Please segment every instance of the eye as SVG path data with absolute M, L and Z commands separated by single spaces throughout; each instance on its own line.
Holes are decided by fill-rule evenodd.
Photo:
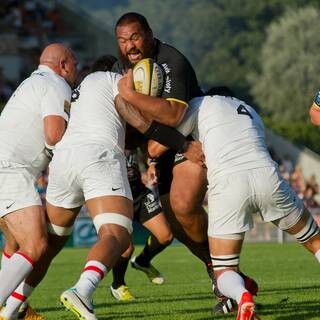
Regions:
M 130 40 L 135 41 L 137 41 L 140 37 L 140 35 L 139 34 L 135 34 L 131 36 Z
M 118 39 L 118 43 L 123 44 L 125 44 L 127 40 L 123 39 Z

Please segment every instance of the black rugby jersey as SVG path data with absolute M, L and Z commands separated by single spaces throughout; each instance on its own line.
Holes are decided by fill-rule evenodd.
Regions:
M 165 82 L 163 92 L 161 97 L 168 100 L 172 100 L 186 104 L 193 98 L 203 94 L 198 84 L 197 78 L 194 70 L 187 58 L 183 54 L 173 47 L 156 39 L 155 40 L 155 48 L 153 56 L 151 57 L 157 64 L 161 65 L 165 72 Z M 127 124 L 126 131 L 126 148 L 133 149 L 146 142 L 146 138 L 134 128 Z M 160 180 L 164 179 L 169 183 L 172 179 L 171 174 L 174 158 L 174 152 L 167 152 L 159 158 L 160 164 L 164 161 L 167 173 L 169 174 L 168 178 L 165 174 L 160 175 Z M 118 60 L 113 66 L 112 71 L 122 74 L 130 68 Z M 160 169 L 161 173 L 164 170 Z
M 202 92 L 198 84 L 195 72 L 190 63 L 185 56 L 173 47 L 156 39 L 155 40 L 155 47 L 154 54 L 151 58 L 160 65 L 161 65 L 165 72 L 165 82 L 163 92 L 161 97 L 170 100 L 170 99 L 184 103 L 186 103 L 194 97 L 202 95 Z M 120 61 L 118 61 L 113 65 L 112 71 L 123 74 L 129 68 Z
M 151 57 L 160 65 L 161 65 L 165 72 L 165 82 L 163 92 L 161 97 L 165 99 L 172 100 L 187 104 L 191 99 L 197 96 L 201 96 L 202 92 L 198 84 L 195 72 L 189 61 L 183 54 L 173 47 L 156 39 L 155 40 L 155 46 L 154 55 Z M 119 59 L 113 66 L 112 71 L 123 74 L 129 68 L 122 63 Z M 128 134 L 133 135 L 131 128 L 128 128 Z M 142 143 L 146 140 L 143 138 Z M 142 134 L 140 138 L 142 140 Z

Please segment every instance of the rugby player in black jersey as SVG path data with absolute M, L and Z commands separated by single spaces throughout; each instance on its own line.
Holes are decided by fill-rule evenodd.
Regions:
M 119 86 L 119 92 L 124 99 L 153 120 L 173 127 L 179 124 L 183 117 L 188 106 L 188 101 L 197 96 L 202 95 L 194 70 L 186 57 L 173 47 L 163 43 L 154 37 L 151 29 L 145 17 L 136 13 L 126 13 L 116 23 L 115 32 L 118 44 L 119 54 L 119 60 L 114 66 L 112 70 L 123 74 L 141 59 L 149 57 L 153 59 L 162 66 L 166 75 L 162 97 L 152 97 L 140 94 L 127 87 L 124 80 Z M 211 262 L 208 245 L 207 230 L 207 215 L 202 206 L 207 184 L 206 177 L 206 169 L 186 159 L 172 150 L 166 153 L 159 159 L 158 168 L 160 173 L 159 180 L 159 192 L 164 210 L 174 236 L 188 247 L 192 252 L 204 262 L 210 272 L 211 270 Z M 143 144 L 146 140 L 135 131 L 127 127 L 127 134 L 131 139 L 135 137 Z M 223 304 L 218 305 L 217 312 L 227 312 L 233 307 L 225 301 L 227 307 L 223 309 Z

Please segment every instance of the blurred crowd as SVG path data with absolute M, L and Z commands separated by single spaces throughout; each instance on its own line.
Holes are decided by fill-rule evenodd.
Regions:
M 269 151 L 274 161 L 278 162 L 280 173 L 284 178 L 290 185 L 294 191 L 298 194 L 299 198 L 303 200 L 304 204 L 310 209 L 319 207 L 320 201 L 319 185 L 317 183 L 315 175 L 311 175 L 310 177 L 304 177 L 302 169 L 299 165 L 294 166 L 292 161 L 286 156 L 282 158 L 278 155 L 272 150 Z
M 4 104 L 8 99 L 13 91 L 21 80 L 26 78 L 35 68 L 38 64 L 38 59 L 41 52 L 42 48 L 58 35 L 65 34 L 69 32 L 67 25 L 61 17 L 55 0 L 0 0 L 0 33 L 1 37 L 0 46 L 1 53 L 17 53 L 23 58 L 20 75 L 18 80 L 14 82 L 4 78 L 2 69 L 0 67 L 0 104 Z

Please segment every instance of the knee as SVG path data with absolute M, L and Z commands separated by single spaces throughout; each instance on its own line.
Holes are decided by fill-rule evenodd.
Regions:
M 45 256 L 48 251 L 48 242 L 46 237 L 43 237 L 32 243 L 20 247 L 20 250 L 28 256 L 33 262 L 37 262 L 39 260 L 44 256 Z
M 19 247 L 18 243 L 14 240 L 9 240 L 5 239 L 5 243 L 4 250 L 7 254 L 11 255 L 15 253 L 19 248 Z
M 131 240 L 130 243 L 128 247 L 125 252 L 121 255 L 124 258 L 130 258 L 132 255 L 134 251 L 134 246 Z
M 175 194 L 170 195 L 170 202 L 172 209 L 176 215 L 177 215 L 181 217 L 191 215 L 194 210 L 196 206 L 196 205 L 192 200 L 191 198 L 184 194 L 180 195 L 175 193 Z
M 131 238 L 130 234 L 128 230 L 122 226 L 115 224 L 104 224 L 100 227 L 99 232 L 99 237 L 101 241 L 108 241 L 112 238 L 120 247 L 121 252 L 124 253 L 129 247 L 131 242 Z
M 173 233 L 172 235 L 171 231 L 169 231 L 167 232 L 162 234 L 161 236 L 157 237 L 158 242 L 162 245 L 169 245 L 173 240 Z

